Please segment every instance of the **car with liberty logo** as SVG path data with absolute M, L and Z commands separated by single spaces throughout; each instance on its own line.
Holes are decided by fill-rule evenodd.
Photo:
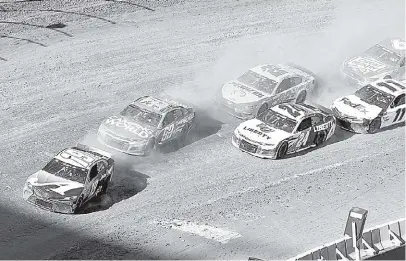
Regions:
M 289 154 L 293 154 L 306 149 L 319 146 L 331 138 L 335 131 L 336 126 L 336 122 L 335 118 L 330 110 L 320 105 L 307 103 L 298 104 L 292 103 L 281 103 L 265 111 L 254 119 L 249 120 L 242 123 L 235 129 L 232 138 L 232 144 L 242 151 L 261 158 L 280 159 Z
M 179 102 L 167 97 L 160 98 L 149 96 L 144 96 L 135 100 L 117 115 L 112 116 L 104 120 L 101 124 L 98 130 L 97 138 L 100 143 L 120 152 L 132 155 L 147 155 L 154 149 L 176 141 L 176 146 L 181 146 L 185 145 L 189 134 L 194 125 L 195 115 L 195 111 L 193 107 Z
M 398 38 L 388 38 L 376 44 L 365 51 L 359 54 L 349 58 L 341 65 L 341 74 L 350 84 L 359 86 L 360 87 L 365 86 L 368 82 L 372 82 L 382 78 L 387 79 L 395 78 L 405 70 L 405 56 L 406 44 L 404 39 Z
M 313 91 L 317 84 L 312 73 L 305 69 L 293 64 L 263 64 L 252 68 L 236 79 L 226 83 L 222 86 L 214 97 L 214 101 L 220 109 L 235 117 L 245 120 L 255 118 L 256 115 L 260 114 L 275 105 L 286 102 L 292 102 L 301 103 L 305 101 L 309 93 Z
M 403 82 L 392 79 L 381 79 L 366 85 L 352 94 L 336 99 L 330 107 L 334 114 L 340 127 L 346 130 L 357 133 L 376 133 L 379 129 L 405 122 L 405 92 L 406 86 Z
M 106 193 L 114 171 L 114 161 L 109 153 L 99 149 L 80 144 L 75 147 L 67 148 L 61 151 L 56 155 L 40 170 L 28 177 L 23 188 L 23 197 L 26 201 L 39 207 L 50 211 L 69 214 L 74 213 L 80 213 L 85 207 L 87 202 Z

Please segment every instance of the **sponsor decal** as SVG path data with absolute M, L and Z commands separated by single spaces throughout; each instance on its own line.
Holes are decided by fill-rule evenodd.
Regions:
M 278 107 L 283 110 L 284 110 L 289 113 L 292 117 L 296 118 L 301 116 L 302 114 L 297 110 L 291 106 L 286 104 L 280 104 Z
M 315 126 L 314 129 L 316 131 L 321 131 L 326 130 L 332 127 L 333 123 L 331 122 L 330 122 L 317 126 Z
M 260 92 L 254 89 L 248 87 L 244 85 L 236 83 L 233 83 L 234 86 L 244 90 L 258 97 L 259 98 L 261 98 L 265 96 Z
M 237 96 L 242 97 L 246 96 L 246 92 L 245 92 L 241 90 L 234 90 L 232 93 L 233 96 Z
M 373 72 L 377 72 L 387 67 L 386 65 L 372 58 L 366 57 L 359 57 L 352 60 L 347 63 L 347 66 L 353 69 L 353 70 L 357 70 L 361 72 L 363 74 L 367 74 Z
M 158 99 L 151 97 L 147 97 L 139 101 L 139 103 L 149 107 L 156 110 L 160 111 L 164 111 L 168 106 L 168 104 Z
M 271 137 L 264 133 L 260 131 L 250 127 L 244 126 L 243 129 L 256 134 L 262 137 L 267 139 L 267 140 L 271 139 Z
M 401 39 L 395 39 L 391 40 L 392 47 L 395 49 L 400 50 L 406 50 L 406 45 L 405 41 L 404 41 Z
M 353 103 L 349 98 L 345 97 L 341 100 L 345 105 L 351 106 L 350 107 L 354 108 L 363 113 L 367 113 L 367 112 L 366 108 L 362 105 L 361 104 Z
M 113 117 L 108 118 L 105 123 L 111 125 L 124 129 L 139 136 L 143 138 L 147 138 L 152 134 L 152 130 L 144 127 L 140 125 L 128 121 L 124 118 L 119 117 L 115 116 L 111 116 Z

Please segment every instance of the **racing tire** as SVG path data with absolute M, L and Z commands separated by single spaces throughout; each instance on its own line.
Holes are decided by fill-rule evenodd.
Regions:
M 101 195 L 105 194 L 108 188 L 109 184 L 110 176 L 109 176 L 102 182 L 101 187 L 101 189 L 99 193 L 99 195 Z
M 150 139 L 148 142 L 148 143 L 145 149 L 144 155 L 146 156 L 150 155 L 155 148 L 156 147 L 155 140 L 156 139 Z
M 376 132 L 380 129 L 381 125 L 381 120 L 379 117 L 374 119 L 370 122 L 368 130 L 368 133 L 372 133 L 371 134 Z
M 281 159 L 285 157 L 287 153 L 288 148 L 288 144 L 285 140 L 285 142 L 282 142 L 277 151 L 276 155 L 276 159 Z
M 326 134 L 324 131 L 322 132 L 318 132 L 315 137 L 314 139 L 314 143 L 316 147 L 320 146 L 325 140 Z
M 263 113 L 268 110 L 269 107 L 267 103 L 265 103 L 261 105 L 257 112 L 257 116 L 261 115 Z
M 74 214 L 79 214 L 81 211 L 82 210 L 83 198 L 84 197 L 83 194 L 82 194 L 77 201 L 76 204 L 74 211 Z
M 304 91 L 300 92 L 297 98 L 296 97 L 296 101 L 295 103 L 299 104 L 304 102 L 306 99 L 307 93 L 304 89 Z
M 190 131 L 190 129 L 191 129 L 189 125 L 188 125 L 186 126 L 185 126 L 178 140 L 178 148 L 182 148 L 182 147 L 186 146 L 187 142 L 188 135 Z

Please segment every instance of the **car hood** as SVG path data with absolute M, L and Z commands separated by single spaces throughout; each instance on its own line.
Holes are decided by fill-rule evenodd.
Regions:
M 237 104 L 246 103 L 252 103 L 257 102 L 266 97 L 269 97 L 270 95 L 257 89 L 245 85 L 238 81 L 232 81 L 223 85 L 222 90 L 221 90 L 223 98 Z
M 378 116 L 382 110 L 380 107 L 367 103 L 363 101 L 358 97 L 354 95 L 350 95 L 338 99 L 333 103 L 332 108 L 335 108 L 341 115 L 338 116 L 347 117 L 361 119 L 372 119 Z
M 272 145 L 276 146 L 279 142 L 291 136 L 291 133 L 286 132 L 282 130 L 274 128 L 257 119 L 253 119 L 242 123 L 237 127 L 237 131 L 242 135 L 255 142 L 265 144 L 272 146 Z
M 120 116 L 112 116 L 107 119 L 103 121 L 102 126 L 104 130 L 108 132 L 116 135 L 120 137 L 126 138 L 129 140 L 146 140 L 150 138 L 154 133 L 157 129 L 147 125 L 135 122 L 130 119 L 126 117 Z
M 368 79 L 372 77 L 390 72 L 393 70 L 392 66 L 383 62 L 378 60 L 371 56 L 367 56 L 356 56 L 345 61 L 344 65 L 345 69 L 365 79 Z
M 34 193 L 38 196 L 42 198 L 46 198 L 59 199 L 69 198 L 80 195 L 85 185 L 79 182 L 73 181 L 60 177 L 54 175 L 42 170 L 40 170 L 29 178 L 27 181 L 33 186 Z

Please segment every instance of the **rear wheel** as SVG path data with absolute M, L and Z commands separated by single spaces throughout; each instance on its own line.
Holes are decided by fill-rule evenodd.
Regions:
M 320 146 L 324 141 L 326 136 L 326 134 L 323 130 L 323 132 L 318 132 L 315 137 L 314 142 L 314 143 L 316 146 Z
M 368 130 L 368 133 L 374 133 L 378 131 L 380 129 L 381 125 L 381 120 L 378 116 L 378 118 L 376 118 L 370 122 Z
M 285 157 L 287 153 L 288 147 L 288 143 L 286 142 L 282 142 L 277 151 L 276 158 L 277 159 L 281 159 Z
M 302 93 L 301 91 L 296 99 L 296 103 L 303 103 L 306 99 L 307 94 L 306 91 L 302 91 Z
M 102 182 L 100 192 L 98 194 L 100 195 L 105 194 L 108 188 L 110 177 L 110 176 L 106 178 L 104 178 L 106 179 Z
M 265 104 L 262 104 L 258 110 L 257 115 L 258 116 L 265 112 L 269 107 L 267 103 L 263 103 Z

